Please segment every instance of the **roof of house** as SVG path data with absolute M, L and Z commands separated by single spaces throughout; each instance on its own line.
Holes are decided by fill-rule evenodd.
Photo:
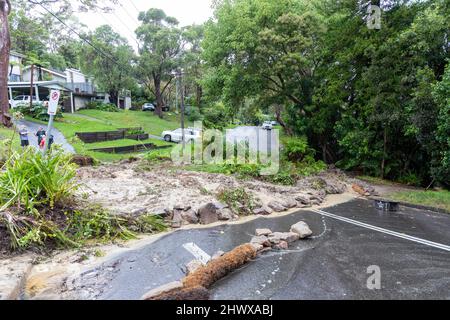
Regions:
M 64 82 L 56 81 L 38 81 L 33 83 L 35 86 L 42 87 L 50 89 L 53 89 L 66 91 L 70 91 L 71 90 L 66 87 Z M 10 82 L 9 84 L 8 82 L 8 87 L 13 88 L 29 88 L 30 86 L 30 82 Z
M 15 51 L 12 51 L 11 49 L 10 54 L 10 55 L 18 57 L 24 58 L 27 57 L 23 54 L 19 53 Z
M 66 78 L 66 74 L 62 71 L 49 68 L 41 67 L 40 66 L 41 70 L 43 70 L 50 73 L 61 77 Z M 30 69 L 31 67 L 32 66 L 27 66 L 23 68 L 24 71 Z

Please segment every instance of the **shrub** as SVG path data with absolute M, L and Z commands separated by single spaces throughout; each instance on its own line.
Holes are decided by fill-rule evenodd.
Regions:
M 135 232 L 141 232 L 150 233 L 164 230 L 166 226 L 161 218 L 156 216 L 124 217 L 113 215 L 98 207 L 82 209 L 77 209 L 74 193 L 78 186 L 75 180 L 76 166 L 71 163 L 71 156 L 57 150 L 45 156 L 31 148 L 27 148 L 22 154 L 15 153 L 4 165 L 4 172 L 0 173 L 0 238 L 4 237 L 6 232 L 12 249 L 24 249 L 34 246 L 41 246 L 49 244 L 59 247 L 78 247 L 86 241 L 91 240 L 109 241 L 116 239 L 128 240 L 136 237 Z
M 283 139 L 284 151 L 283 149 L 284 154 L 289 161 L 295 162 L 299 162 L 304 159 L 306 155 L 314 155 L 314 150 L 309 147 L 307 139 L 304 137 L 299 138 L 295 137 L 292 137 Z
M 72 195 L 78 186 L 74 179 L 76 174 L 76 165 L 71 163 L 71 156 L 59 150 L 54 151 L 52 154 L 44 155 L 32 148 L 28 148 L 22 153 L 14 152 L 10 159 L 7 160 L 4 166 L 4 172 L 0 174 L 0 211 L 4 210 L 12 206 L 16 206 L 19 209 L 30 211 L 36 206 L 48 206 L 52 208 L 64 201 Z
M 119 112 L 122 110 L 116 106 L 117 105 L 111 103 L 107 103 L 96 101 L 91 101 L 86 104 L 86 109 L 98 110 L 102 111 L 111 112 Z
M 35 103 L 31 108 L 27 105 L 22 104 L 17 106 L 16 111 L 20 112 L 21 113 L 25 116 L 29 116 L 35 119 L 42 121 L 47 121 L 49 120 L 48 109 L 47 107 L 40 103 Z M 58 108 L 57 115 L 56 113 L 55 118 L 63 118 L 63 115 L 60 109 L 62 108 Z
M 400 183 L 412 186 L 416 186 L 417 187 L 421 185 L 422 183 L 422 181 L 420 177 L 419 177 L 415 174 L 411 172 L 404 174 L 399 178 L 399 181 Z
M 192 107 L 190 111 L 188 116 L 188 120 L 191 122 L 199 121 L 203 119 L 203 118 L 198 108 L 194 107 Z
M 229 123 L 229 117 L 225 107 L 221 104 L 216 104 L 214 107 L 204 110 L 203 114 L 204 118 L 203 121 L 203 125 L 207 128 L 223 130 Z
M 256 203 L 254 198 L 252 194 L 247 192 L 244 188 L 237 188 L 235 189 L 227 190 L 223 190 L 219 192 L 218 197 L 219 200 L 224 202 L 231 208 L 234 213 L 241 215 L 251 215 L 256 207 Z
M 171 153 L 172 149 L 171 148 L 167 148 L 165 149 L 153 150 L 148 152 L 144 155 L 144 159 L 151 163 L 156 162 L 171 161 Z

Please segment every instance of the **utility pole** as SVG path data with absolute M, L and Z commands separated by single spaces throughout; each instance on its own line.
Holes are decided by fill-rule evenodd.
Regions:
M 33 98 L 34 92 L 33 94 L 34 80 L 34 64 L 32 64 L 31 66 L 31 70 L 30 87 L 30 109 L 32 108 L 33 104 Z
M 178 95 L 179 91 L 178 93 L 179 87 L 179 79 L 178 74 L 177 72 L 176 85 L 176 111 L 178 114 L 178 97 L 179 99 Z
M 184 98 L 184 94 L 182 78 L 182 76 L 183 74 L 181 70 L 179 73 L 180 85 L 181 93 L 180 91 L 181 105 L 181 120 L 182 138 L 183 150 L 184 150 L 186 145 L 185 136 L 185 113 Z

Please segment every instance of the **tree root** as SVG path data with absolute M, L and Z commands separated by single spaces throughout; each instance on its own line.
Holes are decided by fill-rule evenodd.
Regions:
M 218 258 L 209 262 L 206 266 L 202 266 L 182 280 L 183 285 L 183 289 L 176 289 L 162 293 L 156 296 L 147 298 L 146 300 L 208 300 L 209 296 L 208 289 L 217 281 L 221 279 L 233 271 L 242 266 L 257 256 L 257 251 L 252 244 L 245 244 L 238 247 Z

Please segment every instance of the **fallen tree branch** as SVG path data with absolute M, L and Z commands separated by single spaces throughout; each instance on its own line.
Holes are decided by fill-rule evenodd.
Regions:
M 179 288 L 168 291 L 152 297 L 145 297 L 144 300 L 207 300 L 209 297 L 208 289 L 216 282 L 235 270 L 257 257 L 257 250 L 253 244 L 244 244 L 236 248 L 220 257 L 209 262 L 206 266 L 202 266 L 182 280 L 183 288 Z

